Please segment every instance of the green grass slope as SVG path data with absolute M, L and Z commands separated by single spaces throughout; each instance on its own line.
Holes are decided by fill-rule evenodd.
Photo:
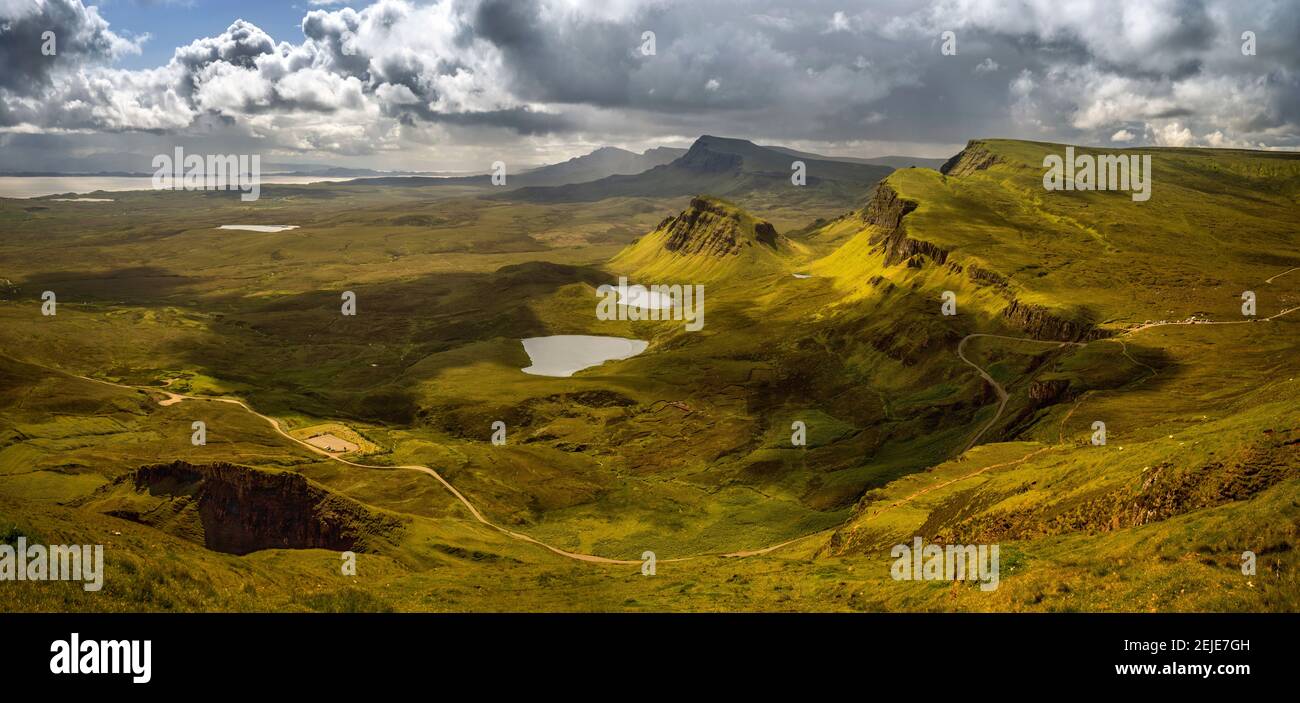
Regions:
M 609 265 L 613 269 L 634 274 L 638 280 L 682 282 L 699 282 L 740 274 L 750 277 L 791 270 L 807 252 L 806 247 L 781 235 L 770 223 L 757 218 L 730 202 L 709 196 L 694 197 L 684 211 L 666 219 L 654 230 L 644 235 L 614 258 Z
M 1295 157 L 1272 153 L 1153 149 L 1153 199 L 1135 204 L 1126 193 L 1043 191 L 1041 159 L 1063 145 L 978 141 L 940 172 L 908 168 L 856 193 L 862 207 L 789 237 L 773 213 L 817 214 L 793 185 L 764 191 L 774 208 L 715 200 L 613 198 L 574 206 L 434 196 L 417 188 L 268 188 L 256 209 L 229 198 L 187 193 L 130 193 L 96 211 L 77 203 L 0 201 L 0 348 L 0 538 L 107 544 L 106 591 L 92 596 L 69 584 L 0 584 L 8 603 L 20 610 L 1065 610 L 1295 610 L 1300 522 L 1300 421 L 1294 405 L 1300 318 L 1278 314 L 1300 303 Z M 259 548 L 242 556 L 206 548 L 200 513 L 180 499 L 209 489 L 187 480 L 156 494 L 134 488 L 141 467 L 181 462 L 303 477 L 309 505 L 347 503 L 324 514 L 401 521 L 401 530 L 366 529 L 378 550 L 361 554 L 359 576 L 343 577 L 332 549 Z M 947 582 L 893 581 L 889 546 L 918 535 L 930 540 L 998 542 L 1003 551 L 1002 583 L 994 593 Z M 691 333 L 678 321 L 597 320 L 595 287 L 623 275 L 707 285 L 707 324 Z M 607 334 L 649 341 L 646 353 L 560 378 L 528 376 L 520 338 L 546 334 Z M 238 397 L 288 431 L 335 422 L 377 447 L 359 465 L 330 460 L 277 433 L 267 420 L 212 396 Z M 440 482 L 406 465 L 432 466 L 489 521 L 563 549 L 634 561 L 647 549 L 659 555 L 658 576 L 642 577 L 636 565 L 578 562 L 481 524 Z M 212 231 L 217 224 L 302 224 L 301 230 L 265 234 Z M 1141 327 L 1143 321 L 1195 316 L 1220 323 Z M 1259 294 L 1256 322 L 1241 318 L 1241 290 Z M 358 292 L 359 316 L 339 315 L 340 290 Z M 40 316 L 39 293 L 59 292 L 59 315 Z M 190 423 L 207 422 L 208 445 L 190 445 Z M 943 291 L 957 294 L 957 316 L 939 314 Z M 488 441 L 495 420 L 510 428 L 505 447 Z M 1108 444 L 1089 444 L 1094 421 L 1107 424 Z M 1241 574 L 1242 552 L 1258 555 L 1258 573 Z M 807 425 L 807 446 L 791 444 L 793 422 Z M 127 516 L 161 508 L 157 528 Z M 169 391 L 196 396 L 166 406 Z
M 1044 308 L 1065 320 L 1111 328 L 1160 319 L 1182 320 L 1191 315 L 1240 319 L 1241 292 L 1256 291 L 1261 312 L 1279 312 L 1286 304 L 1270 294 L 1263 280 L 1300 262 L 1300 206 L 1300 156 L 1291 153 L 1193 149 L 1123 150 L 1152 157 L 1152 197 L 1139 203 L 1122 191 L 1047 191 L 1043 186 L 1044 156 L 1065 154 L 1065 145 L 995 140 L 974 141 L 940 173 L 927 169 L 903 169 L 892 174 L 881 184 L 893 193 L 891 207 L 916 206 L 907 215 L 899 251 L 934 250 L 954 266 L 933 276 L 923 269 L 927 287 L 958 293 L 959 307 L 1000 314 L 1010 300 Z M 841 280 L 851 292 L 862 292 L 866 281 L 881 272 L 869 268 L 866 252 L 874 232 L 865 230 L 822 264 L 822 271 Z M 1079 153 L 1106 154 L 1117 150 L 1079 148 Z M 843 228 L 862 227 L 851 221 L 836 225 Z

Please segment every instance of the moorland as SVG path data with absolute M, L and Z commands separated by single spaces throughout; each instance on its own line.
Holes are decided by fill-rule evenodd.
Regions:
M 659 153 L 636 174 L 582 163 L 500 188 L 481 178 L 267 185 L 256 203 L 225 192 L 113 192 L 106 203 L 0 199 L 0 539 L 107 545 L 104 589 L 93 594 L 67 583 L 4 583 L 7 610 L 694 610 L 1268 611 L 1300 609 L 1295 545 L 1300 538 L 1300 156 L 1283 152 L 1157 148 L 1124 150 L 1152 157 L 1152 198 L 1137 203 L 1125 192 L 1044 190 L 1042 160 L 1066 145 L 977 139 L 939 168 L 850 162 L 705 136 L 685 152 Z M 1001 585 L 891 579 L 890 548 L 919 536 L 942 543 L 1000 544 Z M 634 282 L 703 285 L 708 322 L 696 332 L 673 320 L 598 319 L 598 288 L 623 276 Z M 531 375 L 523 338 L 594 334 L 649 342 L 644 352 L 561 377 Z M 278 233 L 218 229 L 230 224 L 298 226 Z M 356 575 L 340 572 L 342 551 L 359 554 Z M 806 164 L 807 185 L 792 184 L 790 161 Z M 42 315 L 43 292 L 57 294 L 57 315 Z M 356 315 L 340 314 L 343 293 L 355 294 Z M 206 426 L 206 445 L 191 443 L 194 421 Z M 645 551 L 658 561 L 653 577 L 641 573 Z M 1255 316 L 1242 314 L 1245 291 L 1258 301 Z M 1257 555 L 1254 574 L 1242 573 L 1243 552 Z M 790 441 L 800 422 L 807 442 Z

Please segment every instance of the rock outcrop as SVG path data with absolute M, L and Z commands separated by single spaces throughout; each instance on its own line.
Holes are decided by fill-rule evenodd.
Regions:
M 981 286 L 990 286 L 1001 289 L 1005 289 L 1009 286 L 1009 282 L 1007 278 L 993 271 L 972 264 L 966 269 L 966 273 L 972 281 Z
M 667 233 L 664 248 L 672 252 L 682 254 L 702 254 L 719 257 L 739 254 L 745 246 L 750 246 L 755 242 L 776 249 L 778 245 L 778 235 L 774 227 L 766 221 L 749 218 L 736 208 L 711 198 L 697 197 L 692 199 L 687 209 L 678 215 L 667 219 L 659 227 Z
M 950 159 L 940 168 L 940 172 L 947 176 L 960 177 L 977 171 L 984 170 L 1001 161 L 1001 157 L 987 149 L 984 143 L 976 140 L 971 140 L 964 149 Z
M 917 257 L 923 257 L 942 265 L 947 259 L 949 252 L 929 242 L 908 237 L 903 222 L 904 218 L 918 207 L 917 202 L 904 199 L 889 185 L 882 183 L 877 188 L 871 200 L 863 212 L 863 221 L 878 228 L 869 240 L 874 252 L 883 253 L 887 267 L 904 262 L 918 268 L 923 262 Z
M 400 519 L 370 509 L 307 480 L 303 475 L 290 472 L 269 472 L 227 463 L 199 465 L 178 461 L 172 463 L 143 466 L 121 477 L 87 500 L 87 507 L 121 518 L 145 524 L 200 543 L 211 550 L 240 555 L 264 549 L 326 549 L 338 551 L 376 551 L 381 544 L 392 540 L 404 525 Z
M 1013 298 L 1002 312 L 1002 317 L 1011 324 L 1037 339 L 1071 342 L 1088 341 L 1107 337 L 1110 333 L 1089 323 L 1059 317 L 1043 306 L 1023 303 Z
M 1151 524 L 1193 511 L 1250 499 L 1277 484 L 1300 476 L 1300 438 L 1287 441 L 1260 442 L 1241 448 L 1228 457 L 1187 465 L 1164 462 L 1145 471 L 1140 484 L 1099 492 L 1091 492 L 1057 502 L 977 515 L 948 526 L 937 533 L 936 538 L 959 543 L 987 543 L 1085 531 L 1104 532 Z
M 1029 385 L 1027 393 L 1036 406 L 1040 407 L 1058 403 L 1071 397 L 1070 381 L 1062 379 L 1053 379 L 1041 381 L 1035 380 Z

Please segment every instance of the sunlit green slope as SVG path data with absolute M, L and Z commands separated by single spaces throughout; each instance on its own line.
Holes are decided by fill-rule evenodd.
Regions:
M 698 282 L 738 275 L 753 277 L 793 270 L 807 252 L 806 247 L 778 233 L 775 227 L 725 200 L 708 196 L 697 196 L 681 214 L 664 219 L 657 228 L 641 237 L 612 260 L 610 267 L 618 271 L 632 273 L 648 282 Z
M 1240 316 L 1241 294 L 1249 290 L 1259 294 L 1261 311 L 1280 308 L 1262 282 L 1300 259 L 1300 154 L 1197 149 L 1108 150 L 1079 148 L 1077 153 L 1151 156 L 1150 200 L 1134 201 L 1130 191 L 1048 191 L 1043 183 L 1045 156 L 1066 154 L 1066 145 L 998 140 L 973 141 L 941 173 L 927 169 L 901 169 L 883 180 L 881 194 L 863 214 L 881 223 L 877 229 L 851 217 L 832 224 L 843 235 L 857 228 L 861 232 L 817 266 L 822 274 L 834 277 L 851 300 L 867 293 L 872 277 L 885 273 L 868 252 L 883 245 L 896 260 L 908 259 L 917 268 L 891 272 L 887 277 L 895 283 L 957 293 L 959 311 L 1023 317 L 1040 305 L 1044 312 L 1082 326 L 1119 327 L 1148 320 Z M 923 262 L 948 264 L 944 266 L 919 266 Z M 1005 311 L 1013 300 L 1020 307 Z
M 253 213 L 188 194 L 132 194 L 92 216 L 65 203 L 0 203 L 4 226 L 0 321 L 0 538 L 107 542 L 111 577 L 102 598 L 62 585 L 12 588 L 14 609 L 955 610 L 1282 610 L 1300 608 L 1296 548 L 1300 540 L 1300 353 L 1300 287 L 1296 157 L 1281 153 L 1152 149 L 1152 199 L 1135 203 L 1127 192 L 1045 191 L 1042 160 L 1065 146 L 989 140 L 975 142 L 941 173 L 911 168 L 891 174 L 863 208 L 801 231 L 762 227 L 772 211 L 703 197 L 683 211 L 681 201 L 608 200 L 565 207 L 467 200 L 417 201 L 412 193 L 346 191 L 336 199 L 288 193 L 259 218 L 305 225 L 289 232 L 234 236 L 211 228 Z M 357 578 L 340 575 L 336 551 L 263 548 L 240 557 L 201 545 L 193 512 L 171 494 L 142 496 L 128 483 L 140 467 L 182 460 L 195 465 L 240 464 L 271 475 L 290 472 L 374 515 L 401 520 L 401 529 L 375 531 Z M 1004 569 L 999 589 L 890 579 L 890 546 L 914 538 L 1000 544 Z M 678 321 L 597 320 L 595 287 L 624 274 L 635 283 L 702 283 L 707 289 L 707 325 L 692 333 Z M 560 378 L 528 376 L 520 337 L 550 334 L 608 334 L 649 341 L 646 353 Z M 162 384 L 186 394 L 238 396 L 291 430 L 341 422 L 379 447 L 366 468 L 329 460 L 291 441 L 239 406 L 197 399 L 163 406 Z M 661 557 L 657 572 L 576 561 L 483 526 L 443 485 L 406 464 L 432 465 L 489 520 L 563 548 L 633 561 L 649 548 Z M 40 316 L 38 294 L 49 287 L 61 292 L 58 317 Z M 362 315 L 339 316 L 339 289 L 358 291 Z M 210 444 L 190 445 L 190 422 L 208 421 Z M 138 508 L 172 510 L 176 519 L 131 521 Z M 508 422 L 507 445 L 487 441 L 492 421 Z M 70 374 L 155 388 L 148 393 L 79 379 Z M 1241 293 L 1257 293 L 1258 315 L 1243 317 Z M 1191 316 L 1224 324 L 1139 325 Z M 1257 575 L 1240 573 L 1244 551 L 1259 556 Z M 807 446 L 791 445 L 794 421 L 807 424 Z M 1091 444 L 1094 422 L 1106 423 L 1107 444 Z M 941 314 L 944 291 L 955 293 L 956 315 Z

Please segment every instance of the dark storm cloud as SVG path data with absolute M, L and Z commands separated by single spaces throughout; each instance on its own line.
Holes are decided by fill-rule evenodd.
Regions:
M 62 66 L 75 66 L 83 62 L 108 60 L 121 53 L 136 50 L 136 44 L 113 33 L 94 8 L 87 8 L 78 0 L 49 0 L 39 5 L 33 1 L 6 0 L 0 3 L 0 67 L 0 87 L 19 94 L 30 95 L 49 84 L 52 75 Z M 46 55 L 41 51 L 45 41 L 42 35 L 48 31 L 54 34 L 55 55 Z
M 504 128 L 521 135 L 542 135 L 569 132 L 575 128 L 576 124 L 571 118 L 564 114 L 539 112 L 525 107 L 512 109 L 472 113 L 451 113 L 443 114 L 433 113 L 426 116 L 429 120 L 453 125 Z
M 640 32 L 630 25 L 577 17 L 548 21 L 542 17 L 542 4 L 534 0 L 484 0 L 478 7 L 472 24 L 477 37 L 489 41 L 500 50 L 512 69 L 512 88 L 525 99 L 547 102 L 584 103 L 606 106 L 627 104 L 630 78 L 637 66 L 632 53 L 640 43 Z
M 397 153 L 406 149 L 487 147 L 564 140 L 577 144 L 688 140 L 705 132 L 808 145 L 908 144 L 939 154 L 971 138 L 990 135 L 1081 142 L 1300 147 L 1300 47 L 1300 1 L 1156 0 L 1141 3 L 1076 0 L 1065 8 L 1056 0 L 883 0 L 875 2 L 840 0 L 438 0 L 426 3 L 380 0 L 359 9 L 312 10 L 303 16 L 301 37 L 272 37 L 250 22 L 235 20 L 225 32 L 177 47 L 169 64 L 147 71 L 117 71 L 105 64 L 124 42 L 77 0 L 43 4 L 46 18 L 10 17 L 11 27 L 60 21 L 88 38 L 56 63 L 39 64 L 39 41 L 13 58 L 18 42 L 0 43 L 13 70 L 0 81 L 0 126 L 186 134 L 208 117 L 221 117 L 252 140 L 290 150 L 322 149 L 340 154 Z M 942 31 L 956 32 L 959 52 L 947 57 L 940 50 Z M 1241 54 L 1241 33 L 1257 35 L 1257 55 Z M 646 30 L 656 35 L 653 56 L 639 51 Z M 0 14 L 15 12 L 0 0 Z
M 695 132 L 738 133 L 747 128 L 777 138 L 841 141 L 868 139 L 949 142 L 985 134 L 1105 141 L 1125 126 L 1144 125 L 1143 140 L 1159 142 L 1190 129 L 1194 139 L 1289 145 L 1300 143 L 1289 95 L 1296 90 L 1295 43 L 1276 41 L 1296 26 L 1297 2 L 1267 3 L 1251 8 L 1224 2 L 1189 0 L 1143 4 L 1080 1 L 1065 9 L 1052 2 L 937 1 L 926 4 L 820 2 L 690 2 L 645 5 L 613 18 L 550 11 L 541 0 L 484 0 L 472 17 L 476 37 L 492 43 L 505 58 L 513 93 L 534 102 L 608 107 L 629 124 L 670 123 Z M 1239 34 L 1251 27 L 1271 51 L 1241 62 Z M 959 34 L 959 55 L 941 56 L 939 33 L 949 29 Z M 638 55 L 641 31 L 656 31 L 656 56 Z M 1253 127 L 1272 122 L 1275 133 L 1255 134 Z
M 330 64 L 338 70 L 357 77 L 369 79 L 369 61 L 365 55 L 356 52 L 351 39 L 360 28 L 361 16 L 351 8 L 345 8 L 336 12 L 329 12 L 318 10 L 310 11 L 304 18 L 301 26 L 305 36 L 313 41 L 321 52 L 328 55 Z

